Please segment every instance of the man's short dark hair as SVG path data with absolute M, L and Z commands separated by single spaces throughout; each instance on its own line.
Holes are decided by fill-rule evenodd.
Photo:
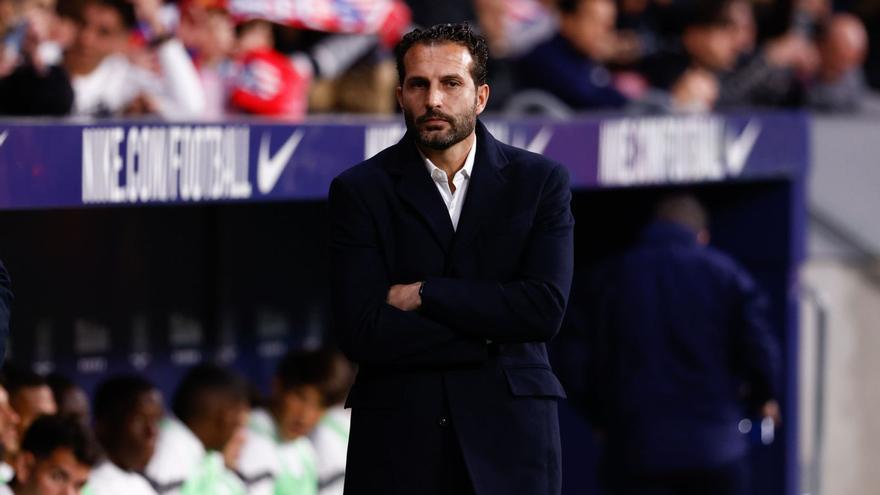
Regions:
M 568 15 L 576 13 L 582 4 L 593 0 L 559 0 L 555 3 L 560 13 Z
M 96 422 L 111 424 L 119 424 L 129 417 L 135 409 L 138 399 L 141 395 L 157 389 L 149 380 L 137 375 L 120 375 L 109 379 L 100 384 L 95 393 L 93 401 L 93 414 Z
M 25 434 L 21 446 L 21 450 L 32 453 L 37 459 L 44 459 L 50 456 L 56 450 L 60 448 L 68 448 L 79 463 L 92 467 L 96 465 L 100 457 L 100 449 L 90 430 L 76 416 L 64 416 L 52 415 L 50 416 L 41 416 L 32 423 Z
M 672 193 L 661 198 L 656 205 L 655 210 L 655 218 L 659 220 L 676 223 L 684 226 L 696 232 L 706 229 L 709 225 L 708 214 L 705 208 L 697 197 L 692 194 L 685 192 L 679 192 L 677 193 Z
M 681 7 L 683 15 L 681 20 L 686 27 L 724 27 L 733 25 L 732 8 L 732 0 L 698 0 L 700 1 L 688 2 Z
M 177 417 L 186 424 L 203 412 L 202 402 L 207 394 L 219 394 L 227 397 L 236 402 L 248 403 L 248 389 L 246 381 L 235 373 L 227 369 L 211 364 L 203 364 L 191 368 L 182 379 L 172 397 L 172 410 Z
M 488 48 L 485 38 L 475 33 L 468 23 L 457 23 L 455 24 L 439 24 L 423 29 L 418 28 L 406 34 L 398 44 L 395 49 L 397 68 L 400 85 L 405 79 L 405 73 L 404 58 L 409 49 L 416 44 L 427 45 L 435 45 L 447 43 L 452 43 L 467 47 L 473 59 L 470 70 L 472 78 L 476 86 L 486 84 L 488 80 Z
M 86 0 L 82 5 L 93 4 L 109 8 L 114 10 L 119 14 L 123 24 L 127 30 L 132 30 L 137 27 L 138 21 L 134 6 L 130 0 Z
M 277 366 L 275 376 L 281 389 L 287 391 L 307 384 L 316 387 L 322 395 L 323 402 L 328 406 L 343 402 L 353 381 L 353 373 L 351 365 L 341 353 L 332 349 L 323 349 L 315 351 L 296 350 L 288 352 Z
M 48 382 L 46 378 L 32 370 L 30 367 L 17 363 L 8 362 L 3 366 L 2 377 L 2 383 L 6 389 L 9 396 L 12 397 L 18 393 L 21 389 L 48 386 Z

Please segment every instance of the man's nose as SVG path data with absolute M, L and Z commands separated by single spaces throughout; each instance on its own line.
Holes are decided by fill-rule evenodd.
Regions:
M 439 86 L 432 84 L 428 89 L 426 104 L 428 108 L 436 108 L 442 106 L 443 96 L 440 90 Z

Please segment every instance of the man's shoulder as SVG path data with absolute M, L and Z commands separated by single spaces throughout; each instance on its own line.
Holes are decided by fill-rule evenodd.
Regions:
M 525 176 L 531 179 L 536 179 L 539 177 L 546 177 L 554 174 L 564 177 L 566 181 L 568 177 L 567 170 L 565 166 L 540 154 L 510 145 L 496 140 L 497 148 L 506 161 L 505 170 L 507 174 L 516 174 Z

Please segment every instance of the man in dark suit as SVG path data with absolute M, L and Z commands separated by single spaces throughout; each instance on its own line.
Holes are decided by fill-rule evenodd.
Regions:
M 400 84 L 396 93 L 409 130 L 399 143 L 335 178 L 330 189 L 332 280 L 335 323 L 342 350 L 361 367 L 347 403 L 353 411 L 345 486 L 347 494 L 555 494 L 560 492 L 560 444 L 556 400 L 565 395 L 548 363 L 545 345 L 557 332 L 566 306 L 573 265 L 573 226 L 567 170 L 543 157 L 497 142 L 477 119 L 488 99 L 486 43 L 464 24 L 436 26 L 408 34 L 396 49 Z
M 13 295 L 11 291 L 11 283 L 9 275 L 1 260 L 0 263 L 0 363 L 1 365 L 5 357 L 6 346 L 6 342 L 9 335 L 9 322 Z
M 738 429 L 743 416 L 763 414 L 779 420 L 777 398 L 780 367 L 779 351 L 766 318 L 766 301 L 750 275 L 727 255 L 708 246 L 707 213 L 693 196 L 679 193 L 663 199 L 658 205 L 655 220 L 644 229 L 637 244 L 595 271 L 591 290 L 573 293 L 573 306 L 559 350 L 585 349 L 587 357 L 575 360 L 582 368 L 571 371 L 562 361 L 556 361 L 574 402 L 583 399 L 596 427 L 604 433 L 606 482 L 613 495 L 684 494 L 743 495 L 748 494 L 747 439 Z M 574 341 L 571 331 L 579 329 L 586 338 L 579 347 Z M 743 384 L 749 385 L 750 401 L 742 401 Z M 573 309 L 594 308 L 583 313 Z

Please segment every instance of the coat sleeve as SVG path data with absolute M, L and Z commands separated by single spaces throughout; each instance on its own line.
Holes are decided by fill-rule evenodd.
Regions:
M 549 341 L 558 332 L 565 310 L 572 278 L 573 264 L 573 231 L 574 221 L 570 207 L 571 196 L 567 170 L 557 164 L 544 182 L 534 222 L 518 273 L 512 281 L 502 282 L 444 278 L 430 278 L 425 281 L 421 311 L 431 319 L 474 337 L 501 343 Z
M 329 198 L 331 229 L 331 284 L 334 325 L 341 349 L 354 362 L 376 366 L 439 366 L 482 362 L 488 358 L 488 348 L 484 341 L 460 336 L 447 326 L 427 318 L 417 312 L 405 312 L 385 303 L 390 284 L 378 236 L 378 229 L 364 202 L 360 200 L 349 185 L 338 178 L 331 184 Z
M 751 391 L 749 399 L 753 406 L 758 407 L 766 401 L 779 397 L 781 370 L 780 350 L 777 342 L 773 337 L 767 317 L 768 300 L 749 275 L 742 268 L 734 273 L 734 285 L 736 293 L 736 321 L 733 327 L 733 340 L 734 361 L 749 384 Z

